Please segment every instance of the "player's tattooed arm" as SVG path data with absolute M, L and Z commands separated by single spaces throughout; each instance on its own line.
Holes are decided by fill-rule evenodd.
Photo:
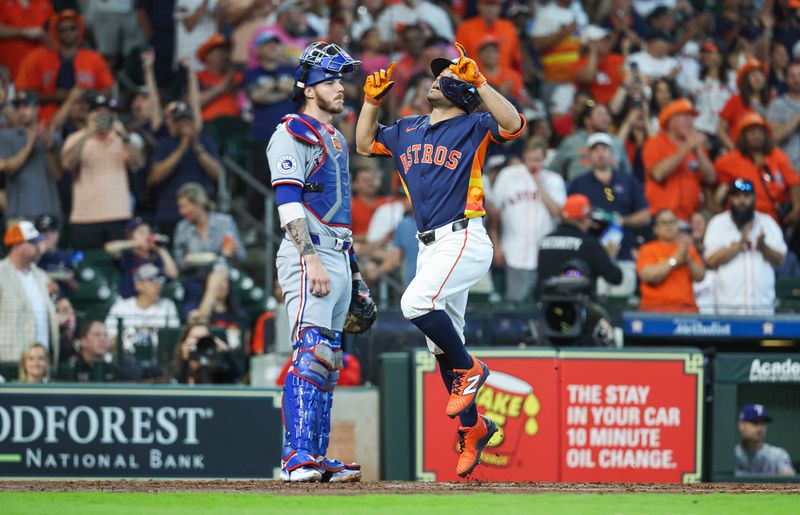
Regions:
M 297 249 L 302 256 L 307 256 L 311 254 L 316 254 L 309 232 L 306 219 L 300 218 L 287 223 L 285 228 L 287 233 Z

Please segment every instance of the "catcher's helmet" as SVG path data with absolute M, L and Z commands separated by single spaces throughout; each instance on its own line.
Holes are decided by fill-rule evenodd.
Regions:
M 295 88 L 294 95 L 296 99 L 302 96 L 302 89 L 329 80 L 342 78 L 344 73 L 353 73 L 358 71 L 361 61 L 355 59 L 343 49 L 336 44 L 323 41 L 318 41 L 306 47 L 299 58 L 299 65 L 295 73 Z
M 480 96 L 477 90 L 473 85 L 461 80 L 448 77 L 439 77 L 438 82 L 439 88 L 444 96 L 468 114 L 472 113 L 480 104 L 481 100 Z

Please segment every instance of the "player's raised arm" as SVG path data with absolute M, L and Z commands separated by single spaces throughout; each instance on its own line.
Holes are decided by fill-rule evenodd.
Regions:
M 368 156 L 372 155 L 372 146 L 378 127 L 377 123 L 378 107 L 395 83 L 390 79 L 396 64 L 394 60 L 387 70 L 380 70 L 367 77 L 364 87 L 365 100 L 358 118 L 356 129 L 356 149 L 358 154 Z
M 513 134 L 520 130 L 522 126 L 522 121 L 516 108 L 504 97 L 491 86 L 480 71 L 476 62 L 467 56 L 464 47 L 456 41 L 455 45 L 459 52 L 460 56 L 456 64 L 452 64 L 449 68 L 463 80 L 471 84 L 475 87 L 488 110 L 497 122 L 502 131 Z

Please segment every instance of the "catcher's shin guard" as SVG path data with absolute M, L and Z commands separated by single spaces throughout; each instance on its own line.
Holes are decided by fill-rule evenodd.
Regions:
M 336 345 L 336 334 L 327 329 L 312 327 L 301 332 L 301 338 L 295 345 L 293 362 L 284 384 L 282 405 L 285 430 L 285 445 L 292 450 L 306 450 L 313 456 L 318 455 L 318 441 L 319 418 L 322 411 L 322 405 L 325 401 L 322 389 L 328 383 L 331 370 L 339 369 L 342 354 L 333 350 Z
M 317 419 L 318 452 L 319 456 L 318 460 L 323 482 L 358 482 L 361 478 L 360 465 L 353 463 L 347 464 L 339 460 L 326 457 L 330 439 L 331 421 L 331 415 L 334 391 L 338 383 L 339 375 L 339 368 L 330 371 L 327 383 L 322 387 L 321 397 L 322 401 L 319 406 L 319 413 Z M 333 349 L 337 356 L 341 356 L 341 333 L 336 333 Z M 336 362 L 341 368 L 341 359 Z

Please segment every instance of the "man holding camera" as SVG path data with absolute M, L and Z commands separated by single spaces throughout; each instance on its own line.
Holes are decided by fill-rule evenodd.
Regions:
M 592 295 L 595 290 L 596 278 L 603 277 L 609 284 L 619 284 L 622 280 L 622 271 L 612 260 L 607 250 L 602 247 L 598 239 L 589 232 L 593 222 L 591 218 L 592 206 L 588 198 L 582 194 L 573 194 L 568 196 L 562 210 L 562 223 L 541 242 L 539 249 L 539 278 L 535 290 L 535 298 L 540 299 L 544 284 L 547 280 L 564 274 L 564 265 L 572 260 L 581 260 L 587 265 Z
M 139 139 L 132 139 L 114 111 L 117 106 L 116 101 L 104 95 L 91 95 L 90 112 L 86 127 L 70 135 L 65 142 L 61 152 L 61 163 L 64 169 L 73 173 L 72 211 L 70 215 L 72 246 L 77 249 L 101 248 L 106 241 L 123 239 L 127 222 L 131 217 L 130 189 L 128 179 L 128 168 L 144 167 L 144 160 Z

